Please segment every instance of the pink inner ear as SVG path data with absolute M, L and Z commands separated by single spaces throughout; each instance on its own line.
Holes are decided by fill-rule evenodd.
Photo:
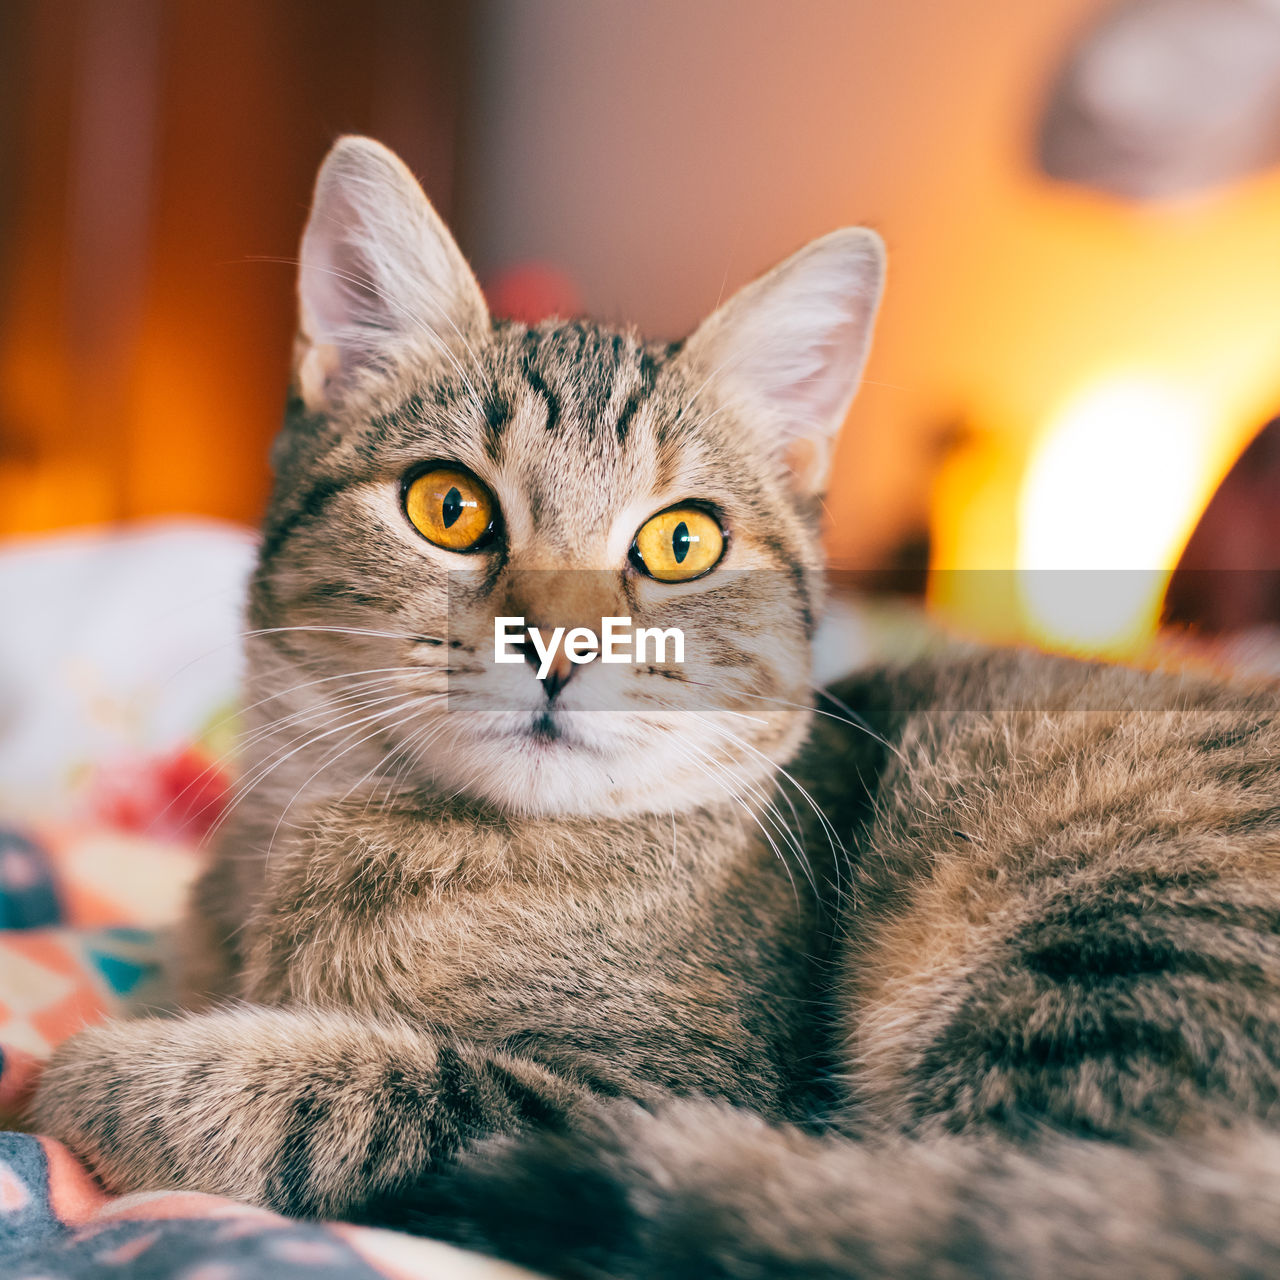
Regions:
M 384 314 L 387 305 L 371 275 L 370 266 L 358 247 L 348 237 L 348 229 L 335 219 L 329 228 L 307 237 L 303 255 L 301 290 L 305 321 L 314 331 L 306 335 L 316 342 L 338 342 L 354 330 L 389 328 Z
M 814 494 L 821 491 L 826 473 L 829 450 L 825 443 L 810 437 L 796 437 L 789 441 L 782 453 L 782 461 L 791 474 L 794 488 L 808 494 Z
M 848 381 L 841 376 L 841 369 L 853 364 L 857 357 L 857 330 L 854 324 L 839 327 L 822 338 L 813 338 L 803 352 L 803 362 L 798 356 L 784 384 L 772 393 L 776 403 L 785 410 L 793 410 L 798 429 L 809 430 L 811 424 L 829 424 L 841 410 L 848 391 Z M 830 427 L 830 431 L 838 431 L 840 423 L 836 422 Z
M 312 343 L 305 348 L 298 363 L 297 376 L 298 390 L 304 402 L 313 413 L 331 407 L 328 389 L 339 376 L 341 363 L 338 347 L 327 343 Z

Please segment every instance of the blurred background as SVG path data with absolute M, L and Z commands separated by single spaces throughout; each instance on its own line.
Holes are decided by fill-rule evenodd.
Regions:
M 1280 18 L 1273 0 L 649 0 L 629 5 L 560 0 L 0 0 L 0 533 L 15 534 L 181 513 L 253 524 L 267 495 L 266 451 L 280 419 L 293 319 L 292 265 L 316 164 L 338 132 L 372 132 L 406 157 L 471 258 L 498 311 L 530 318 L 574 310 L 637 322 L 654 336 L 681 336 L 728 292 L 811 237 L 852 221 L 874 225 L 890 245 L 891 281 L 867 380 L 841 442 L 830 500 L 829 551 L 838 570 L 875 572 L 957 626 L 991 636 L 1125 654 L 1148 642 L 1162 616 L 1203 629 L 1245 629 L 1280 619 L 1278 521 L 1280 443 L 1263 429 L 1280 406 Z M 1127 571 L 1106 608 L 1096 602 L 1099 569 Z M 1040 573 L 1086 570 L 1077 592 Z

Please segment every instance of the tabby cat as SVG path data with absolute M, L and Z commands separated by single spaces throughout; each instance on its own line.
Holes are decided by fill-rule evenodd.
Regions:
M 42 1080 L 34 1115 L 119 1190 L 178 1186 L 237 1197 L 290 1213 L 371 1221 L 436 1233 L 566 1276 L 1255 1275 L 1280 1266 L 1280 948 L 1280 730 L 1275 693 L 1016 653 L 958 652 L 922 665 L 868 672 L 813 702 L 806 654 L 823 598 L 817 520 L 829 449 L 859 380 L 881 288 L 884 252 L 872 232 L 843 229 L 816 241 L 729 300 L 684 343 L 663 346 L 599 324 L 494 322 L 458 250 L 404 165 L 373 141 L 348 137 L 324 161 L 302 246 L 294 387 L 248 610 L 247 726 L 240 789 L 183 931 L 187 1012 L 88 1029 L 61 1047 Z M 539 678 L 530 631 L 518 630 L 513 662 L 494 662 L 495 619 L 598 629 L 607 616 L 686 632 L 686 653 L 627 663 L 553 661 Z

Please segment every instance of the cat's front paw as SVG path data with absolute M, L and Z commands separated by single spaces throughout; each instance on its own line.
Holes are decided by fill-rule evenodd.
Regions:
M 122 1022 L 92 1028 L 74 1035 L 59 1046 L 41 1076 L 31 1110 L 36 1131 L 59 1140 L 88 1162 L 111 1190 L 119 1192 L 160 1188 L 173 1185 L 157 1152 L 145 1149 L 136 1136 L 146 1133 L 153 1105 L 136 1039 L 129 1034 L 133 1024 Z
M 191 1052 L 199 1046 L 200 1019 L 189 1018 L 151 1018 L 112 1022 L 80 1032 L 58 1047 L 41 1077 L 31 1109 L 37 1132 L 56 1138 L 85 1160 L 108 1188 L 117 1193 L 158 1189 L 180 1189 L 204 1192 L 263 1203 L 262 1171 L 250 1157 L 253 1143 L 237 1142 L 230 1096 L 243 1083 L 234 1070 L 218 1070 L 215 1057 Z M 230 1150 L 239 1146 L 240 1159 Z
M 369 1169 L 380 1159 L 389 1165 L 382 1181 L 393 1181 L 429 1162 L 424 1116 L 431 1117 L 429 1071 L 421 1095 L 415 1087 L 414 1051 L 434 1063 L 434 1045 L 401 1028 L 381 1028 L 344 1016 L 243 1006 L 209 1013 L 114 1022 L 81 1033 L 60 1046 L 43 1075 L 32 1109 L 40 1131 L 62 1141 L 91 1165 L 109 1188 L 119 1192 L 161 1188 L 205 1192 L 267 1207 L 295 1216 L 343 1216 L 353 1214 L 369 1195 Z M 388 1078 L 420 1108 L 399 1128 L 385 1117 Z

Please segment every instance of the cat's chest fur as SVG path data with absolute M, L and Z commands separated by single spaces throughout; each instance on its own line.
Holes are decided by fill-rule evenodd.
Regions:
M 615 822 L 523 821 L 447 809 L 366 811 L 363 801 L 320 811 L 279 841 L 264 872 L 262 895 L 248 922 L 242 995 L 257 1002 L 338 1006 L 375 1016 L 393 1015 L 486 1041 L 598 1042 L 653 1041 L 655 1027 L 669 1026 L 675 1040 L 694 1034 L 707 1043 L 740 1043 L 748 1023 L 762 1024 L 759 1008 L 799 989 L 811 949 L 812 907 L 772 854 L 751 838 L 745 819 L 727 812 Z M 757 1025 L 757 1034 L 785 1040 L 794 1029 Z

